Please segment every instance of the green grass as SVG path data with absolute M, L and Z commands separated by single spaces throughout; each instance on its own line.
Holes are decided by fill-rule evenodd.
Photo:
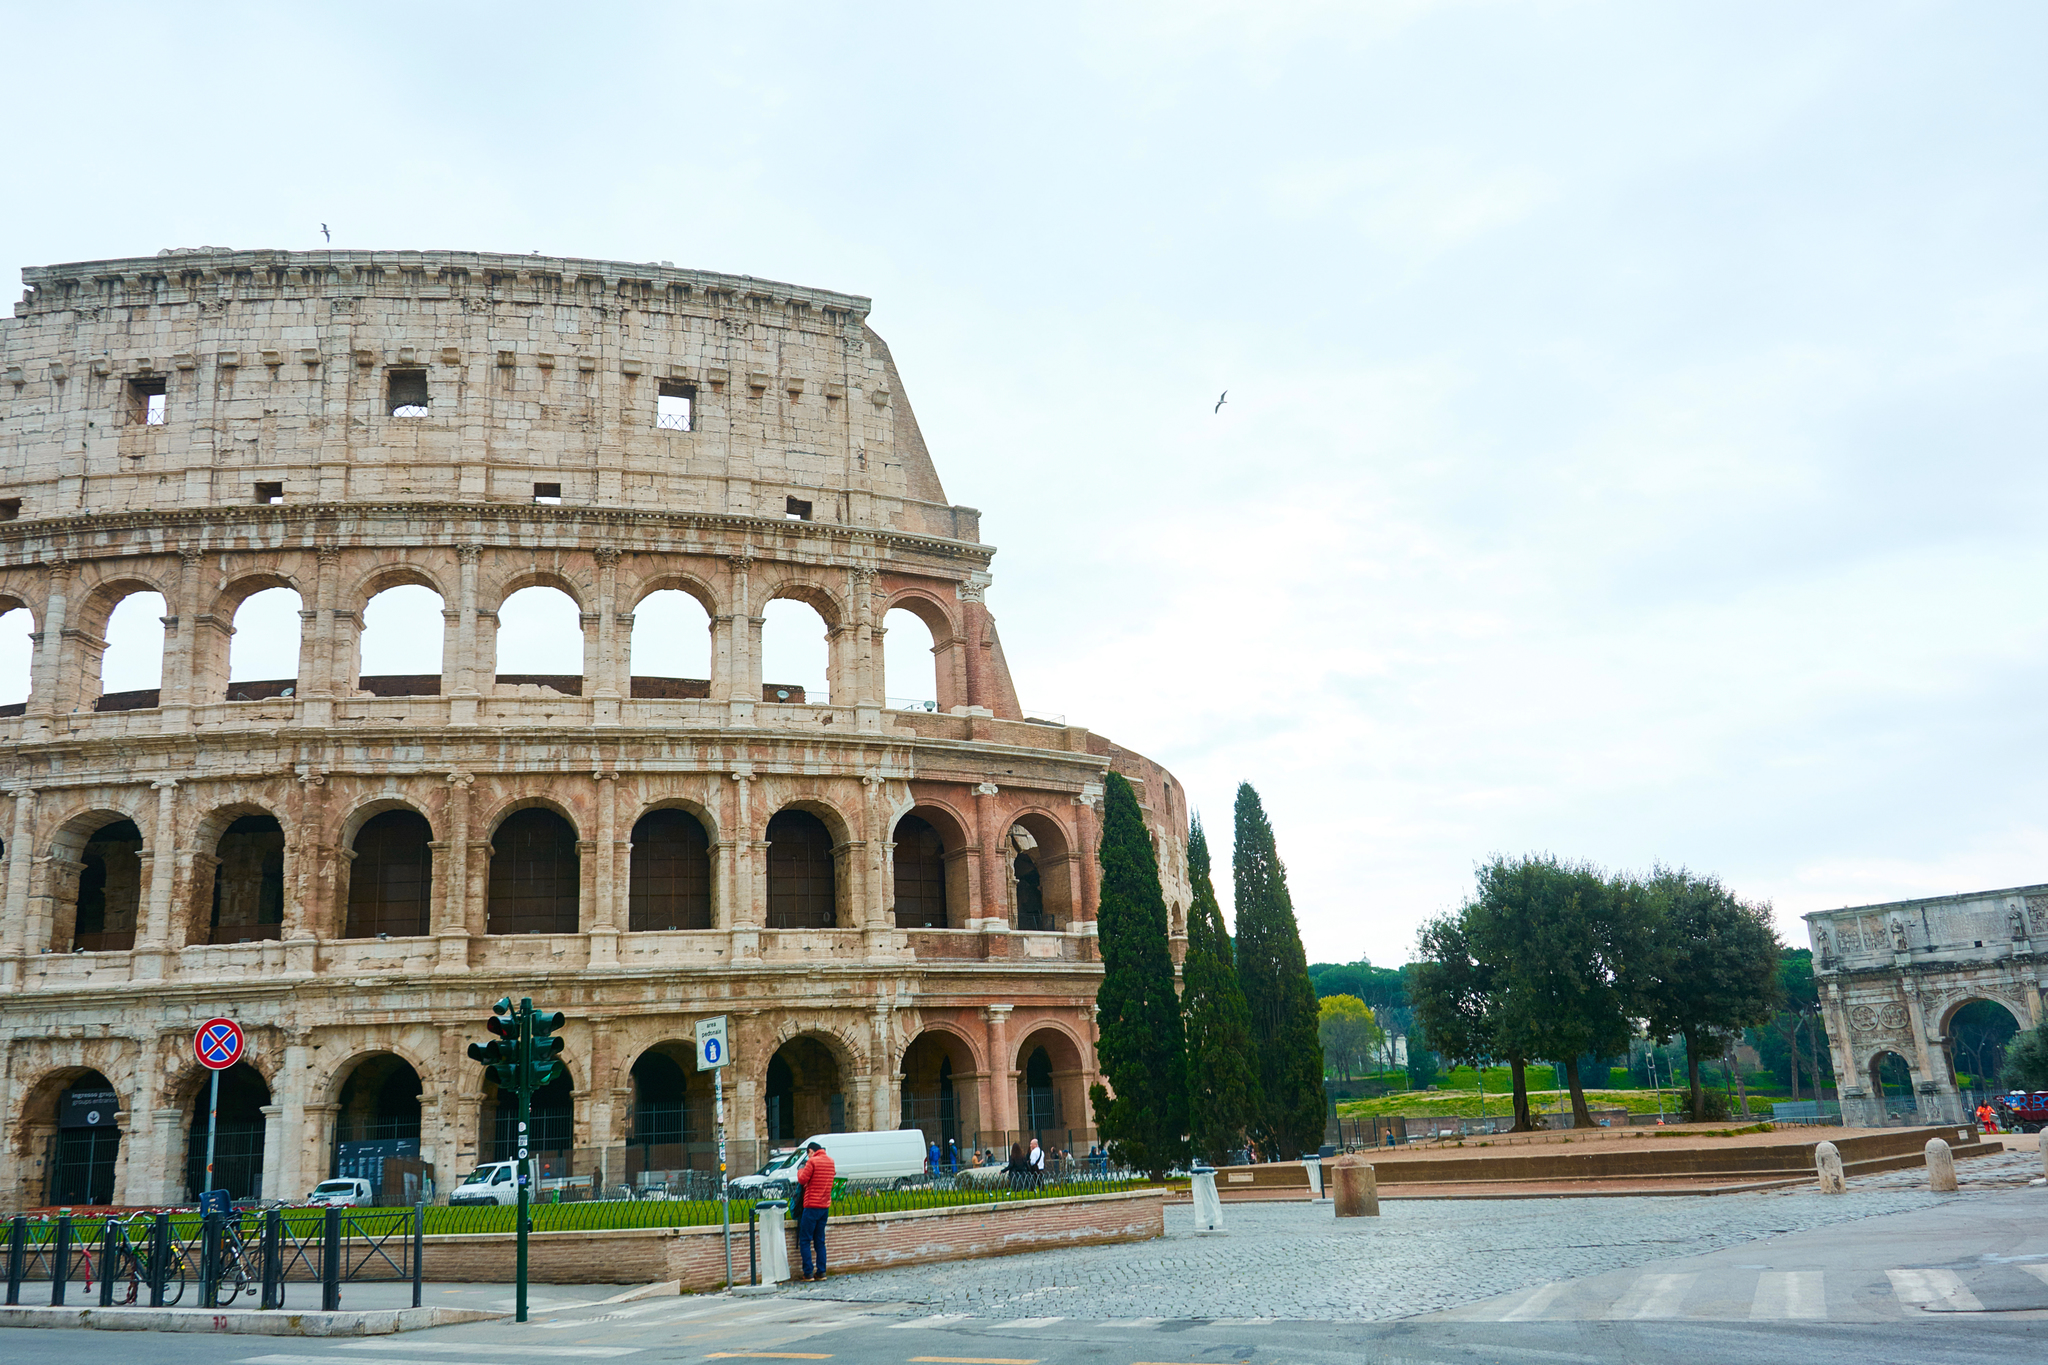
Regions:
M 1337 1102 L 1338 1114 L 1345 1118 L 1383 1116 L 1441 1116 L 1480 1117 L 1482 1100 L 1476 1087 L 1459 1089 L 1446 1086 L 1437 1090 L 1390 1095 L 1378 1099 Z M 1660 1092 L 1646 1089 L 1621 1090 L 1588 1089 L 1583 1092 L 1589 1107 L 1597 1109 L 1626 1108 L 1630 1113 L 1658 1114 Z M 1529 1103 L 1536 1112 L 1570 1112 L 1570 1092 L 1561 1090 L 1530 1090 Z M 1485 1115 L 1500 1115 L 1511 1111 L 1511 1092 L 1493 1090 L 1494 1076 L 1490 1070 L 1484 1108 Z M 1662 1111 L 1669 1116 L 1679 1110 L 1682 1091 L 1665 1089 L 1662 1093 Z M 1751 1097 L 1751 1113 L 1763 1117 L 1770 1116 L 1770 1102 Z M 1463 1075 L 1472 1077 L 1471 1068 L 1462 1068 Z

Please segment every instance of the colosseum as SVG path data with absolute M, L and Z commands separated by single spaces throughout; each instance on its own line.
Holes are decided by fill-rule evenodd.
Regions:
M 565 1010 L 568 1074 L 535 1100 L 535 1147 L 547 1179 L 582 1189 L 700 1186 L 713 1161 L 711 1079 L 691 1065 L 694 1020 L 723 1013 L 734 1029 L 727 1115 L 739 1170 L 772 1145 L 812 1131 L 913 1126 L 964 1151 L 1032 1131 L 1069 1150 L 1090 1142 L 1098 823 L 1105 772 L 1132 780 L 1156 842 L 1177 939 L 1187 904 L 1185 795 L 1164 769 L 1077 726 L 1022 711 L 985 598 L 993 555 L 974 509 L 949 503 L 867 298 L 652 264 L 444 252 L 198 250 L 31 269 L 0 339 L 0 612 L 29 633 L 25 702 L 0 707 L 5 784 L 0 1206 L 184 1201 L 201 1180 L 207 1086 L 191 1052 L 196 1024 L 226 1014 L 246 1028 L 247 1059 L 222 1075 L 216 1181 L 240 1196 L 295 1197 L 335 1172 L 429 1171 L 439 1183 L 511 1151 L 511 1109 L 466 1054 L 491 1001 L 507 994 Z M 555 673 L 501 670 L 500 615 L 536 593 L 561 606 L 582 653 Z M 764 623 L 801 609 L 825 691 L 763 677 Z M 108 686 L 110 624 L 122 608 L 163 641 L 156 687 Z M 294 675 L 238 677 L 237 625 L 260 599 L 286 606 L 265 619 Z M 915 680 L 884 678 L 887 628 L 930 636 L 932 664 Z M 706 661 L 698 678 L 635 669 L 681 640 Z M 380 596 L 426 600 L 425 628 L 394 640 Z M 396 648 L 419 660 L 402 671 L 367 667 Z

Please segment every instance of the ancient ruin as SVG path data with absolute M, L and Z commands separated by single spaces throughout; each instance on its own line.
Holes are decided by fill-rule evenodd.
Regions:
M 1962 1123 L 1970 1120 L 1959 1091 L 1949 1028 L 1959 1011 L 1974 1001 L 1989 1000 L 2011 1013 L 2021 1029 L 2036 1026 L 2044 1018 L 2043 990 L 2048 987 L 2048 885 L 1814 912 L 1805 916 L 1845 1125 L 1874 1128 L 1891 1122 Z M 1883 1078 L 1887 1061 L 1910 1077 L 1910 1107 L 1901 1095 L 1888 1098 Z
M 182 1201 L 196 1185 L 205 1085 L 189 1049 L 198 1022 L 225 1013 L 247 1028 L 250 1057 L 223 1077 L 220 1180 L 236 1194 L 295 1197 L 347 1163 L 426 1165 L 442 1183 L 511 1151 L 510 1111 L 465 1052 L 492 1000 L 509 993 L 567 1011 L 568 1080 L 536 1103 L 534 1144 L 549 1179 L 647 1185 L 710 1168 L 711 1085 L 690 1063 L 693 1020 L 730 1014 L 736 1065 L 727 1078 L 737 1168 L 767 1145 L 817 1130 L 915 1125 L 966 1150 L 1035 1131 L 1060 1148 L 1090 1141 L 1099 799 L 1107 769 L 1132 779 L 1156 840 L 1177 937 L 1187 903 L 1184 794 L 1164 769 L 1077 726 L 1024 714 L 984 598 L 992 557 L 974 509 L 949 504 L 866 298 L 667 266 L 451 252 L 199 250 L 37 269 L 0 338 L 0 609 L 33 615 L 34 666 L 26 704 L 0 707 L 4 918 L 0 923 L 0 1204 Z M 582 630 L 581 667 L 527 675 L 498 668 L 500 608 L 523 590 L 564 593 Z M 300 634 L 293 677 L 232 677 L 238 611 L 259 592 L 295 593 Z M 362 665 L 380 593 L 433 592 L 444 624 L 420 668 L 381 674 Z M 783 599 L 813 609 L 828 662 L 827 696 L 761 676 L 764 620 Z M 142 593 L 163 598 L 160 686 L 103 690 L 109 616 Z M 638 671 L 633 653 L 656 610 L 708 632 L 705 677 Z M 928 695 L 891 699 L 881 639 L 906 612 L 931 633 Z

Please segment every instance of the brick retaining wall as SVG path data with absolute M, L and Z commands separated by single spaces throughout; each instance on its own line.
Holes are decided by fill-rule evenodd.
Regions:
M 1163 1189 L 1148 1189 L 1106 1194 L 995 1203 L 832 1218 L 827 1229 L 828 1259 L 834 1272 L 962 1260 L 1064 1246 L 1139 1241 L 1163 1236 Z M 628 1284 L 680 1281 L 684 1291 L 716 1290 L 725 1283 L 722 1229 L 717 1226 L 533 1233 L 530 1237 L 530 1281 L 557 1284 Z M 428 1236 L 423 1267 L 428 1278 L 441 1282 L 508 1283 L 515 1273 L 515 1237 L 510 1233 Z M 734 1224 L 734 1273 L 743 1283 L 746 1276 L 746 1224 Z M 798 1262 L 793 1225 L 785 1230 L 792 1267 Z

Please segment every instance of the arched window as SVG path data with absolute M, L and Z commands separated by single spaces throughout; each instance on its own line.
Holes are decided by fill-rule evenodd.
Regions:
M 711 869 L 708 838 L 702 825 L 689 813 L 674 809 L 658 809 L 645 814 L 633 827 L 630 861 L 629 931 L 711 929 Z
M 768 824 L 768 927 L 775 929 L 830 928 L 837 924 L 832 834 L 818 817 L 802 810 L 786 810 L 775 815 Z
M 498 612 L 495 682 L 506 685 L 537 684 L 567 695 L 583 695 L 584 642 L 580 612 L 573 598 L 558 588 L 536 585 L 516 591 L 503 601 Z
M 938 711 L 939 690 L 934 640 L 930 629 L 918 615 L 906 609 L 898 608 L 889 611 L 884 618 L 884 687 L 888 706 L 896 709 Z
M 288 587 L 273 587 L 252 594 L 236 608 L 229 647 L 228 700 L 255 700 L 287 694 L 296 687 L 302 619 L 300 594 Z
M 25 709 L 31 686 L 34 645 L 32 638 L 35 628 L 33 613 L 24 607 L 0 611 L 0 715 L 21 714 Z
M 105 634 L 107 645 L 101 657 L 100 693 L 94 708 L 100 711 L 144 709 L 159 705 L 164 645 L 163 617 L 168 613 L 163 596 L 155 592 L 134 592 L 121 599 L 107 619 Z
M 824 618 L 808 603 L 787 598 L 770 601 L 763 612 L 761 656 L 764 701 L 821 704 L 829 701 L 830 654 Z
M 705 607 L 694 597 L 677 589 L 652 592 L 635 607 L 630 645 L 632 696 L 650 698 L 708 697 L 711 673 L 710 619 Z
M 1013 865 L 1016 888 L 1017 914 L 1017 928 L 1021 931 L 1046 931 L 1056 927 L 1050 920 L 1044 908 L 1042 884 L 1035 860 L 1029 851 L 1017 851 Z
M 122 1104 L 108 1079 L 94 1070 L 75 1075 L 66 1090 L 57 1098 L 55 1153 L 50 1167 L 47 1197 L 50 1203 L 60 1205 L 111 1205 L 113 1197 L 121 1133 L 114 1119 Z
M 261 1198 L 265 1129 L 264 1107 L 271 1103 L 271 1090 L 259 1071 L 245 1060 L 220 1073 L 218 1107 L 214 1114 L 213 1187 L 227 1190 L 231 1199 Z M 195 1201 L 206 1185 L 209 1112 L 212 1107 L 209 1084 L 201 1084 L 193 1103 L 188 1139 L 185 1173 L 189 1201 Z
M 894 855 L 895 923 L 901 929 L 948 928 L 945 855 L 940 835 L 928 822 L 913 814 L 905 816 L 896 826 Z
M 439 695 L 441 684 L 444 627 L 442 597 L 432 589 L 418 584 L 407 584 L 376 593 L 364 607 L 358 688 L 380 696 Z
M 81 855 L 72 948 L 83 951 L 125 951 L 133 948 L 138 916 L 141 866 L 139 856 L 144 840 L 132 821 L 119 820 L 102 827 L 89 838 Z
M 576 933 L 579 927 L 580 866 L 575 831 L 563 817 L 543 808 L 528 808 L 514 812 L 500 824 L 491 841 L 486 932 L 491 934 Z
M 348 868 L 349 888 L 344 938 L 421 937 L 429 932 L 432 876 L 431 828 L 424 817 L 412 810 L 388 810 L 370 818 L 357 832 L 351 849 L 355 855 Z
M 217 842 L 210 921 L 206 942 L 215 944 L 281 939 L 284 897 L 284 836 L 278 821 L 267 814 L 237 817 Z

